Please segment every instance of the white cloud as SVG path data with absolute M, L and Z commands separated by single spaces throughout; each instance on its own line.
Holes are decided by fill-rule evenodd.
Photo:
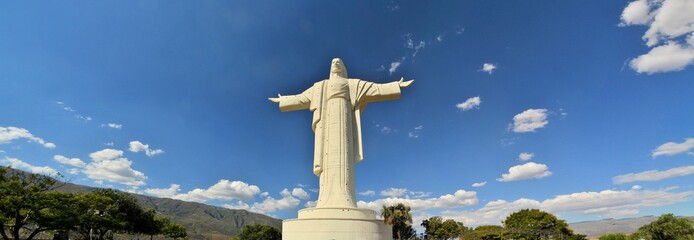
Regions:
M 186 193 L 176 195 L 171 198 L 187 201 L 191 201 L 203 203 L 210 200 L 223 200 L 242 199 L 240 200 L 250 199 L 261 192 L 259 187 L 240 181 L 231 181 L 223 179 L 207 189 L 203 189 L 197 188 Z
M 129 144 L 129 151 L 134 152 L 144 152 L 147 156 L 151 157 L 158 154 L 164 153 L 165 152 L 161 149 L 150 149 L 148 144 L 144 144 L 139 141 L 131 141 Z
M 32 134 L 27 130 L 23 128 L 19 128 L 10 126 L 8 127 L 0 127 L 0 144 L 5 144 L 9 143 L 14 140 L 21 139 L 25 139 L 31 142 L 35 142 L 42 145 L 46 148 L 52 149 L 56 147 L 55 143 L 47 142 L 41 138 L 37 137 Z
M 641 190 L 642 188 L 643 187 L 639 185 L 635 185 L 630 188 L 633 190 Z
M 0 160 L 0 162 L 6 163 L 7 164 L 11 167 L 13 168 L 20 169 L 30 172 L 38 174 L 47 175 L 58 175 L 59 173 L 58 171 L 52 168 L 47 166 L 41 167 L 35 166 L 28 163 L 22 161 L 16 158 L 12 158 L 6 157 L 4 159 Z
M 78 158 L 68 158 L 64 156 L 60 155 L 54 155 L 54 160 L 62 164 L 69 165 L 75 167 L 82 168 L 86 167 L 86 163 L 85 163 L 81 160 Z
M 545 127 L 548 123 L 547 118 L 547 109 L 529 109 L 525 111 L 518 114 L 513 117 L 514 122 L 512 128 L 514 132 L 519 133 L 533 132 L 537 129 Z
M 687 152 L 694 149 L 694 138 L 686 138 L 684 142 L 680 143 L 672 142 L 668 142 L 661 145 L 652 151 L 652 157 L 655 158 L 663 155 L 670 156 Z
M 373 196 L 375 195 L 375 191 L 371 190 L 369 190 L 362 192 L 358 193 L 359 195 L 368 196 Z
M 443 195 L 437 198 L 420 199 L 389 197 L 384 199 L 380 199 L 368 202 L 360 201 L 356 204 L 362 208 L 367 208 L 379 211 L 383 205 L 392 205 L 402 203 L 411 207 L 413 211 L 420 211 L 430 209 L 442 209 L 469 206 L 477 204 L 478 200 L 475 192 L 462 190 L 458 190 L 453 194 L 449 194 Z
M 462 110 L 465 111 L 470 110 L 474 108 L 479 108 L 480 104 L 481 104 L 481 100 L 479 96 L 478 96 L 467 99 L 465 102 L 459 103 L 456 106 L 457 108 Z
M 70 168 L 68 171 L 69 174 L 75 175 L 79 174 L 80 170 L 81 169 L 75 168 Z
M 497 181 L 504 182 L 515 181 L 535 178 L 537 179 L 546 177 L 552 174 L 548 169 L 547 165 L 543 164 L 538 164 L 533 162 L 529 162 L 521 165 L 512 166 L 514 167 L 509 168 L 509 173 L 502 174 L 502 177 L 497 179 Z
M 380 194 L 382 196 L 394 197 L 398 197 L 402 196 L 408 192 L 408 189 L 404 188 L 388 188 L 388 189 L 381 191 Z
M 491 201 L 481 208 L 473 211 L 446 211 L 442 212 L 443 218 L 452 218 L 458 221 L 462 221 L 469 226 L 489 224 L 499 224 L 511 213 L 526 208 L 537 208 L 555 214 L 570 213 L 586 215 L 598 215 L 601 217 L 614 217 L 639 214 L 640 208 L 664 206 L 691 200 L 694 195 L 694 191 L 680 192 L 671 192 L 672 189 L 658 190 L 640 190 L 634 190 L 624 191 L 606 190 L 598 192 L 582 192 L 556 196 L 552 198 L 541 201 L 531 199 L 523 198 L 510 202 L 503 200 Z
M 84 172 L 88 178 L 99 181 L 103 181 L 103 180 L 126 185 L 133 187 L 144 185 L 147 178 L 142 172 L 135 170 L 131 168 L 132 162 L 126 158 L 123 157 L 123 151 L 112 149 L 104 149 L 99 151 L 91 153 L 90 156 L 93 162 L 88 163 L 84 169 Z
M 630 66 L 639 73 L 646 73 L 651 74 L 661 72 L 679 71 L 683 69 L 688 65 L 694 63 L 694 47 L 688 46 L 683 46 L 674 42 L 670 42 L 665 45 L 658 46 L 652 49 L 646 54 L 640 56 L 630 61 Z
M 106 142 L 108 143 L 104 143 L 104 145 L 109 146 L 114 146 L 114 142 Z
M 653 47 L 648 53 L 631 60 L 630 66 L 639 73 L 646 73 L 651 74 L 661 72 L 679 71 L 683 69 L 688 65 L 694 63 L 694 45 L 691 40 L 692 36 L 689 34 L 694 34 L 694 2 L 690 0 L 637 0 L 628 4 L 623 11 L 620 26 L 639 25 L 645 25 L 649 27 L 642 37 L 646 42 L 646 46 Z M 665 43 L 665 45 L 656 46 L 661 43 Z M 686 35 L 690 35 L 688 40 Z
M 489 73 L 487 74 L 492 74 L 493 72 L 497 67 L 497 66 L 491 63 L 484 63 L 482 67 L 483 68 L 479 70 L 481 71 Z
M 307 201 L 304 206 L 307 208 L 313 208 L 317 206 L 317 202 L 315 201 Z
M 110 123 L 104 123 L 106 124 L 101 124 L 101 127 L 107 127 L 116 129 L 120 129 L 122 128 L 122 124 Z
M 427 44 L 423 41 L 420 41 L 418 45 L 416 46 L 414 46 L 414 51 L 412 55 L 412 57 L 416 57 L 416 56 L 420 49 L 424 48 L 426 45 Z
M 396 71 L 397 71 L 397 70 L 401 64 L 401 62 L 397 61 L 396 62 L 392 62 L 390 65 L 390 66 L 389 70 L 388 70 L 391 75 Z
M 272 197 L 268 197 L 259 203 L 257 202 L 250 206 L 240 201 L 234 205 L 226 204 L 222 206 L 235 209 L 245 209 L 250 211 L 264 214 L 268 214 L 274 212 L 278 210 L 285 210 L 292 209 L 298 206 L 301 201 L 292 195 L 289 190 L 285 188 L 280 193 L 283 198 L 277 199 Z
M 424 126 L 420 125 L 416 127 L 414 127 L 412 131 L 408 132 L 408 137 L 411 138 L 418 138 L 420 133 Z
M 638 173 L 630 173 L 613 177 L 613 183 L 618 184 L 642 181 L 659 181 L 665 179 L 690 175 L 694 174 L 694 165 L 689 166 L 685 166 L 672 168 L 664 171 L 652 170 L 642 172 Z
M 440 42 L 443 41 L 443 35 L 438 35 L 436 39 L 436 40 Z
M 636 25 L 644 25 L 649 23 L 653 19 L 653 15 L 649 13 L 650 9 L 649 4 L 647 0 L 638 0 L 630 3 L 627 6 L 623 11 L 621 18 L 622 22 L 619 26 Z
M 482 187 L 486 185 L 488 183 L 485 181 L 481 182 L 474 183 L 473 182 L 472 187 Z
M 309 194 L 302 188 L 294 188 L 291 193 L 291 195 L 300 199 L 304 200 L 308 200 L 309 198 Z
M 524 153 L 520 153 L 518 159 L 522 161 L 527 161 L 533 158 L 534 157 L 534 153 L 528 152 L 522 152 Z
M 158 189 L 154 188 L 153 189 L 151 188 L 144 190 L 144 192 L 150 195 L 158 197 L 171 198 L 178 194 L 178 193 L 180 189 L 180 185 L 176 184 L 171 184 L 169 188 L 162 188 Z

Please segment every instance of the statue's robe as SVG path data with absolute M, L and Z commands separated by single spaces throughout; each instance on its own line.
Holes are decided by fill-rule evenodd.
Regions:
M 313 171 L 320 179 L 320 190 L 316 208 L 337 207 L 356 207 L 356 202 L 354 180 L 354 165 L 363 160 L 360 114 L 369 102 L 399 99 L 400 95 L 400 88 L 398 82 L 378 84 L 357 79 L 350 79 L 334 76 L 327 80 L 319 81 L 301 94 L 280 97 L 279 107 L 282 112 L 307 109 L 313 112 L 312 128 L 315 134 L 314 166 Z

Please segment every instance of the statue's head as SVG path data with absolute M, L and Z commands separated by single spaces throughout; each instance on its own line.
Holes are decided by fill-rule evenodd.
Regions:
M 332 61 L 331 65 L 330 76 L 336 75 L 345 78 L 347 78 L 347 72 L 346 68 L 344 64 L 340 58 L 334 58 Z

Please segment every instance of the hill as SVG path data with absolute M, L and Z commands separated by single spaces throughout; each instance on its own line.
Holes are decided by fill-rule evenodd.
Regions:
M 570 228 L 574 230 L 575 233 L 587 235 L 592 239 L 597 239 L 597 237 L 610 233 L 619 233 L 630 234 L 638 230 L 638 228 L 658 219 L 658 216 L 645 216 L 643 217 L 619 219 L 606 219 L 594 221 L 587 221 L 574 223 L 570 223 Z M 692 221 L 694 221 L 694 217 L 684 217 Z
M 170 219 L 171 221 L 182 225 L 187 229 L 187 233 L 190 239 L 222 239 L 227 240 L 231 237 L 239 234 L 241 229 L 244 225 L 259 224 L 266 224 L 281 229 L 282 220 L 274 218 L 264 215 L 244 210 L 237 210 L 207 205 L 195 202 L 188 202 L 174 199 L 164 198 L 160 198 L 130 193 L 138 202 L 143 208 L 151 208 Z M 96 188 L 69 183 L 58 183 L 56 190 L 65 192 L 78 193 L 91 192 L 97 189 Z M 20 170 L 12 169 L 12 171 L 17 171 L 23 174 L 31 174 Z

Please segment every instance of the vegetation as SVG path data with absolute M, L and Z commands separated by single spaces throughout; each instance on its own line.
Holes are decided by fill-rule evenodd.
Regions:
M 599 240 L 628 240 L 628 236 L 622 233 L 616 233 L 614 234 L 610 234 L 604 235 L 600 237 L 599 236 Z
M 655 221 L 641 227 L 640 227 L 638 231 L 630 236 L 630 239 L 664 240 L 689 240 L 694 239 L 694 227 L 692 222 L 687 219 L 681 218 L 676 218 L 672 213 L 662 215 Z
M 39 233 L 51 231 L 56 232 L 65 232 L 72 231 L 77 233 L 79 239 L 104 239 L 115 233 L 143 234 L 151 236 L 163 234 L 173 238 L 186 238 L 185 229 L 180 225 L 170 222 L 164 217 L 157 215 L 152 209 L 144 210 L 131 195 L 109 189 L 100 189 L 90 193 L 76 194 L 53 191 L 57 181 L 50 177 L 14 171 L 8 173 L 9 168 L 0 168 L 0 222 L 2 226 L 0 234 L 4 240 L 15 239 L 34 239 Z
M 463 223 L 457 222 L 452 219 L 448 219 L 444 221 L 441 217 L 435 216 L 428 219 L 422 221 L 421 226 L 425 227 L 425 239 L 454 239 L 460 237 L 462 233 L 470 231 L 468 228 L 463 225 Z
M 384 219 L 385 224 L 392 225 L 393 237 L 399 240 L 404 239 L 409 239 L 416 236 L 416 232 L 412 227 L 412 218 L 410 212 L 410 207 L 400 203 L 393 206 L 383 206 L 381 213 L 381 215 Z
M 280 230 L 271 226 L 267 225 L 257 224 L 249 225 L 243 226 L 240 234 L 234 238 L 231 239 L 235 240 L 281 240 L 282 238 Z
M 507 237 L 515 239 L 544 239 L 550 236 L 561 236 L 568 237 L 574 235 L 572 230 L 568 226 L 566 222 L 549 213 L 536 209 L 523 209 L 510 215 L 503 221 L 503 222 Z

